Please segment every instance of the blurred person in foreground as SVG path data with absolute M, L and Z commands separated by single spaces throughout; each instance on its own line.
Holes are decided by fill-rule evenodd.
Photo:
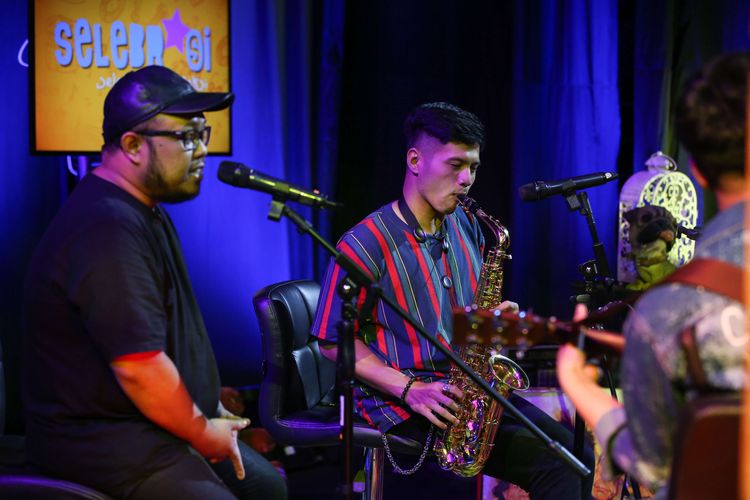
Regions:
M 592 376 L 583 353 L 571 345 L 560 347 L 557 360 L 558 376 L 563 389 L 595 433 L 606 454 L 604 473 L 609 476 L 626 471 L 655 492 L 657 498 L 665 498 L 671 470 L 677 429 L 684 403 L 698 392 L 688 370 L 680 337 L 686 329 L 693 329 L 700 363 L 710 391 L 725 392 L 740 391 L 746 383 L 745 362 L 747 338 L 744 305 L 725 296 L 687 284 L 669 283 L 652 288 L 640 298 L 624 324 L 625 347 L 621 363 L 621 381 L 624 404 L 620 404 L 602 391 Z M 750 53 L 736 53 L 719 57 L 705 67 L 689 84 L 678 102 L 675 121 L 679 138 L 690 154 L 692 172 L 699 185 L 715 193 L 719 212 L 704 229 L 696 245 L 695 257 L 716 259 L 743 267 L 744 214 L 746 201 L 745 154 L 747 76 L 750 69 Z M 582 319 L 586 312 L 578 309 L 575 319 Z

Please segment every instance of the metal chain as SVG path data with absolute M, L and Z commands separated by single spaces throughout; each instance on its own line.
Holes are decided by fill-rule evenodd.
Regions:
M 425 444 L 418 461 L 411 469 L 406 470 L 397 465 L 390 449 L 385 432 L 381 434 L 386 454 L 395 472 L 401 475 L 410 475 L 415 473 L 422 465 L 426 457 L 428 451 L 430 447 L 434 432 L 434 425 L 431 425 Z

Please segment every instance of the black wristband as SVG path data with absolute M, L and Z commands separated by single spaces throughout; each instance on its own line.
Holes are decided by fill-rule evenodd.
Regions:
M 403 404 L 407 404 L 405 399 L 409 390 L 411 386 L 417 379 L 415 376 L 411 376 L 409 380 L 406 384 L 404 389 L 402 392 L 400 399 Z

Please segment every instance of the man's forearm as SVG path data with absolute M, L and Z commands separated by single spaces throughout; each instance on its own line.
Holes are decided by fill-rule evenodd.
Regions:
M 449 386 L 441 382 L 413 382 L 404 400 L 412 411 L 421 415 L 440 428 L 445 428 L 447 422 L 458 424 L 455 414 L 458 408 L 456 401 L 464 396 L 456 386 Z M 377 390 L 400 399 L 409 381 L 409 376 L 383 363 L 363 341 L 355 338 L 355 376 Z M 336 346 L 321 346 L 321 352 L 329 359 L 336 360 Z
M 114 361 L 111 366 L 120 385 L 128 397 L 145 416 L 159 426 L 192 444 L 200 443 L 205 437 L 210 423 L 193 401 L 184 385 L 174 364 L 166 354 L 162 352 L 146 360 L 132 361 Z
M 355 350 L 355 377 L 382 392 L 393 396 L 399 398 L 409 379 L 409 376 L 383 363 L 361 339 L 355 338 L 354 342 Z M 337 349 L 336 345 L 321 345 L 321 353 L 327 358 L 335 362 L 337 354 Z

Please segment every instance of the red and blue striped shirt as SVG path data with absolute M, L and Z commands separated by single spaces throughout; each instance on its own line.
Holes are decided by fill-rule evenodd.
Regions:
M 459 209 L 445 218 L 441 230 L 447 243 L 444 250 L 443 239 L 429 235 L 422 241 L 416 237 L 409 226 L 398 217 L 389 203 L 367 217 L 342 236 L 336 247 L 379 283 L 383 292 L 412 314 L 415 320 L 448 346 L 452 338 L 452 308 L 466 306 L 472 303 L 482 262 L 483 236 L 476 219 Z M 369 339 L 369 345 L 376 356 L 395 369 L 424 381 L 447 378 L 451 362 L 417 333 L 415 329 L 378 300 L 368 315 L 372 321 L 364 326 L 366 334 L 356 326 L 358 336 Z M 372 425 L 384 431 L 410 417 L 409 408 L 396 399 L 359 382 L 354 393 L 356 411 Z M 341 302 L 336 290 L 345 273 L 339 265 L 331 260 L 322 288 L 312 334 L 325 341 L 336 342 L 340 318 Z M 358 307 L 362 307 L 365 297 L 363 291 L 358 298 Z M 452 283 L 450 287 L 445 287 L 448 277 Z

